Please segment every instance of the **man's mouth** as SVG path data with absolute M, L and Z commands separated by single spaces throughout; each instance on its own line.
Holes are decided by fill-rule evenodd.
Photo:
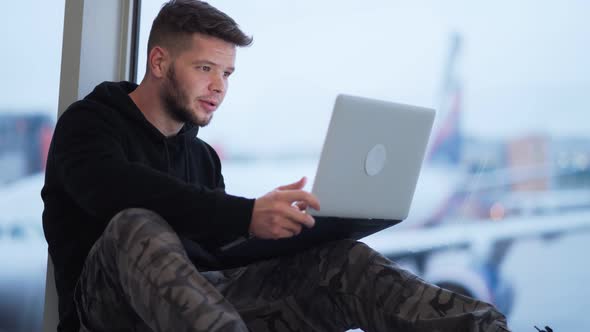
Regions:
M 205 99 L 201 99 L 200 98 L 199 103 L 206 111 L 211 112 L 215 111 L 218 105 L 217 101 Z

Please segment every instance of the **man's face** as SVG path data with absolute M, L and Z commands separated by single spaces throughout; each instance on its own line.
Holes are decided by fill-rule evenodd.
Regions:
M 223 100 L 228 88 L 228 78 L 234 70 L 235 57 L 236 51 L 234 45 L 217 38 L 198 34 L 192 36 L 191 47 L 177 55 L 169 65 L 161 91 L 161 96 L 166 110 L 176 121 L 193 123 L 202 127 L 207 125 L 211 120 L 214 113 Z

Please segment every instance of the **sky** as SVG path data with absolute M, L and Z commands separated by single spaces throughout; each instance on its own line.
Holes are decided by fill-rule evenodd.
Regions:
M 274 145 L 278 147 L 293 144 L 314 145 L 322 141 L 336 94 L 345 93 L 439 108 L 441 82 L 452 33 L 458 32 L 464 41 L 456 71 L 462 82 L 464 98 L 462 128 L 469 135 L 496 138 L 516 137 L 532 133 L 560 136 L 588 136 L 590 126 L 585 119 L 590 107 L 590 25 L 587 19 L 590 3 L 586 1 L 496 1 L 492 2 L 448 1 L 396 1 L 386 0 L 352 1 L 247 1 L 211 0 L 212 4 L 226 12 L 238 22 L 245 32 L 254 36 L 254 45 L 238 51 L 236 74 L 231 79 L 229 94 L 211 126 L 203 131 L 211 140 L 230 141 L 230 145 Z M 160 1 L 144 1 L 145 10 L 142 19 L 142 37 L 147 38 L 149 27 L 160 6 Z M 141 52 L 140 69 L 145 62 L 145 52 Z
M 0 13 L 0 43 L 1 47 L 0 58 L 0 74 L 3 78 L 0 82 L 0 112 L 25 112 L 29 113 L 44 112 L 57 116 L 63 28 L 63 21 L 65 6 L 65 0 L 33 0 L 29 1 L 3 1 Z
M 229 93 L 211 125 L 202 131 L 202 136 L 215 143 L 244 149 L 319 148 L 325 134 L 333 102 L 338 92 L 438 108 L 442 76 L 452 33 L 458 32 L 464 41 L 457 68 L 463 87 L 463 105 L 462 128 L 468 135 L 495 138 L 513 137 L 530 133 L 542 133 L 558 136 L 588 136 L 589 126 L 586 114 L 590 108 L 590 24 L 587 20 L 590 2 L 579 0 L 555 1 L 496 1 L 478 2 L 451 0 L 442 2 L 431 0 L 404 1 L 380 0 L 354 1 L 272 1 L 254 0 L 246 1 L 212 0 L 212 4 L 230 14 L 255 41 L 252 47 L 238 50 L 237 69 L 231 80 Z M 0 111 L 57 113 L 64 0 L 37 1 L 12 1 L 4 4 L 0 22 L 3 50 L 0 56 L 4 80 L 0 81 Z M 145 61 L 145 46 L 150 24 L 161 4 L 161 0 L 143 0 L 139 67 L 142 74 Z

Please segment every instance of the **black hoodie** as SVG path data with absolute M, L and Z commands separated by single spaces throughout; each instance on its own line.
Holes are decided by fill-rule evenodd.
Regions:
M 102 233 L 110 219 L 121 210 L 134 207 L 150 209 L 163 217 L 180 236 L 193 262 L 201 268 L 219 268 L 214 258 L 204 249 L 246 234 L 250 223 L 254 200 L 229 195 L 225 193 L 220 161 L 214 150 L 197 136 L 198 127 L 187 124 L 174 137 L 166 137 L 147 120 L 128 95 L 138 86 L 127 82 L 104 82 L 96 87 L 92 93 L 70 106 L 57 122 L 49 153 L 44 186 L 41 194 L 44 202 L 43 227 L 55 269 L 55 278 L 59 301 L 60 331 L 78 331 L 78 321 L 73 301 L 73 291 L 90 248 Z

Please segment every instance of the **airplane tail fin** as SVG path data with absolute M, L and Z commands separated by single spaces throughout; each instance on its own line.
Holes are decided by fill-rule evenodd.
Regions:
M 461 46 L 461 36 L 457 33 L 453 33 L 451 41 L 451 47 L 447 60 L 443 77 L 439 99 L 439 108 L 433 131 L 433 138 L 430 145 L 427 156 L 427 162 L 435 163 L 454 164 L 460 164 L 463 141 L 463 137 L 461 129 L 462 97 L 462 86 L 457 71 L 457 64 Z

